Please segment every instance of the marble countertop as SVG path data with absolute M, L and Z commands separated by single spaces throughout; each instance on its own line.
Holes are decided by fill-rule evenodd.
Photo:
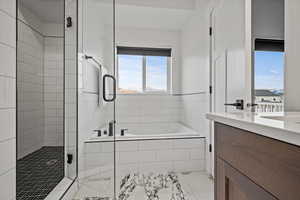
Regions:
M 255 133 L 264 136 L 275 139 L 295 145 L 300 146 L 300 112 L 271 113 L 263 113 L 241 112 L 237 112 L 235 113 L 208 113 L 207 116 L 208 119 L 231 126 L 235 127 Z

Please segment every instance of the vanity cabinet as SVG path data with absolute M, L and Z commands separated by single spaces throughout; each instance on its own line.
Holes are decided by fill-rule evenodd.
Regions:
M 215 122 L 215 171 L 216 178 L 215 191 L 215 200 L 299 200 L 300 198 L 300 147 L 269 138 L 244 130 Z
M 218 177 L 217 188 L 217 199 L 220 200 L 276 200 L 276 198 L 267 192 L 262 188 L 249 179 L 248 177 L 244 175 L 224 161 L 220 159 L 217 159 L 217 173 Z

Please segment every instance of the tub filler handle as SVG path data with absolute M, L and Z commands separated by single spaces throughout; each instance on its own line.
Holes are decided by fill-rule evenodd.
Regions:
M 115 122 L 114 121 L 110 121 L 112 122 L 109 122 L 109 126 L 108 131 L 109 136 L 113 136 L 114 134 L 114 126 Z
M 123 136 L 125 135 L 125 131 L 128 131 L 128 129 L 121 129 L 121 131 L 120 135 Z

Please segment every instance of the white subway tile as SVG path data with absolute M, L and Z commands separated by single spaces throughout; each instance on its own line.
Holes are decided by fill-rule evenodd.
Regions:
M 204 147 L 202 148 L 189 150 L 190 152 L 190 158 L 193 160 L 197 160 L 201 159 L 204 160 L 205 158 L 205 151 Z
M 138 152 L 139 154 L 139 162 L 152 162 L 156 161 L 156 152 L 154 151 L 140 151 Z
M 1 11 L 0 12 L 0 26 L 2 31 L 0 33 L 0 42 L 8 45 L 14 47 L 16 47 L 16 20 L 12 17 Z
M 201 148 L 205 147 L 204 146 L 204 141 L 206 140 L 202 139 L 182 139 L 178 140 L 173 140 L 173 148 L 184 149 Z
M 0 174 L 2 174 L 10 169 L 14 168 L 16 165 L 16 139 L 12 139 L 1 142 L 0 143 Z
M 131 151 L 133 152 L 119 152 L 118 155 L 117 159 L 117 163 L 125 164 L 134 163 L 138 163 L 139 159 L 139 152 L 135 151 Z
M 14 109 L 0 109 L 0 125 L 1 129 L 0 140 L 1 141 L 11 138 L 15 138 L 16 136 L 16 110 Z
M 157 161 L 172 161 L 174 156 L 173 150 L 160 150 L 162 151 L 157 151 L 156 155 L 157 159 Z
M 91 153 L 100 153 L 102 150 L 102 144 L 100 143 L 87 143 L 83 146 L 85 146 L 85 152 L 86 154 Z
M 156 150 L 171 149 L 172 147 L 172 140 L 154 140 L 150 141 L 140 141 L 139 144 L 139 150 Z
M 173 169 L 172 162 L 160 162 L 156 163 L 140 163 L 139 166 L 139 172 L 142 173 L 146 174 L 149 173 L 166 173 L 172 171 L 173 171 Z
M 103 144 L 102 142 L 102 147 L 101 151 L 104 152 L 108 152 L 106 153 L 110 152 L 113 152 L 114 150 L 114 143 L 112 142 L 104 142 Z
M 16 77 L 16 49 L 5 45 L 0 43 L 0 59 L 2 62 L 0 66 L 0 76 L 3 75 L 5 76 Z
M 9 108 L 15 107 L 16 103 L 16 79 L 9 78 L 3 77 L 0 76 L 0 95 L 1 93 L 0 100 L 0 108 L 4 108 L 11 107 Z
M 0 9 L 6 12 L 13 17 L 16 17 L 16 1 L 8 0 L 0 0 Z
M 188 150 L 174 149 L 172 152 L 172 160 L 175 161 L 186 161 L 190 159 L 190 152 Z
M 133 151 L 137 151 L 138 149 L 138 142 L 134 141 L 127 141 L 129 142 L 125 141 L 127 142 L 116 142 L 116 151 L 119 152 Z
M 15 199 L 16 197 L 16 171 L 17 170 L 13 169 L 1 175 L 0 178 L 0 186 L 1 190 L 0 195 L 0 199 L 7 200 Z
M 174 170 L 178 172 L 195 171 L 204 171 L 205 169 L 205 161 L 203 160 L 191 160 L 187 162 L 185 161 L 174 161 L 173 164 Z

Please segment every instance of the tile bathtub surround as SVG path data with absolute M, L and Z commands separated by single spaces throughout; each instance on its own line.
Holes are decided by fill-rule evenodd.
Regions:
M 148 95 L 139 94 L 135 95 L 118 95 L 116 102 L 116 118 L 119 123 L 136 123 L 167 122 L 176 122 L 180 121 L 181 108 L 181 100 L 180 96 L 164 95 Z
M 16 162 L 15 152 L 16 140 L 16 91 L 16 1 L 0 1 L 0 26 L 2 27 L 2 31 L 0 31 L 0 58 L 1 62 L 0 67 L 0 125 L 1 129 L 0 140 L 0 186 L 1 190 L 0 195 L 0 199 L 11 200 L 15 199 L 16 193 L 15 195 L 16 187 L 15 183 L 16 175 L 16 168 L 15 170 Z
M 130 141 L 116 142 L 116 169 L 118 174 L 122 174 L 131 173 L 132 171 L 143 172 L 163 172 L 174 171 L 178 172 L 189 171 L 205 171 L 205 141 L 204 137 L 199 139 L 183 139 L 148 141 Z M 85 153 L 84 157 L 85 163 L 85 172 L 82 176 L 88 175 L 95 170 L 103 171 L 104 172 L 109 168 L 113 166 L 113 142 L 102 142 L 98 143 L 85 143 Z

